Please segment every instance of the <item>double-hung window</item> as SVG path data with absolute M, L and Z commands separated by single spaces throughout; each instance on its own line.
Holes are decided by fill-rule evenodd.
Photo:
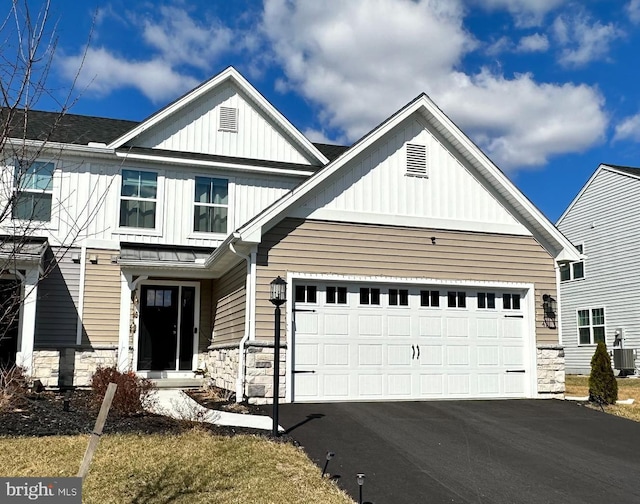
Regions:
M 597 344 L 599 342 L 605 342 L 605 319 L 604 308 L 595 308 L 593 309 L 586 309 L 578 310 L 578 325 L 579 345 Z
M 228 180 L 217 178 L 202 177 L 196 176 L 195 181 L 194 214 L 194 232 L 217 233 L 227 234 L 228 207 L 229 205 L 228 188 Z
M 585 274 L 583 261 L 577 261 L 577 262 L 561 264 L 559 268 L 560 272 L 560 281 L 566 281 L 584 278 Z M 584 253 L 584 248 L 583 243 L 575 246 L 579 253 Z
M 53 184 L 53 175 L 55 167 L 53 162 L 45 162 L 35 161 L 26 166 L 21 166 L 17 162 L 14 175 L 15 198 L 11 216 L 16 219 L 46 222 L 51 220 Z
M 122 174 L 120 211 L 120 219 L 119 223 L 120 227 L 156 229 L 156 216 L 158 189 L 158 178 L 157 173 L 153 172 L 135 170 L 123 169 Z

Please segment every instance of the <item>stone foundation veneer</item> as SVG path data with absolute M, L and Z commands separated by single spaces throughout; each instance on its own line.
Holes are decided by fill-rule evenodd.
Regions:
M 273 401 L 273 376 L 274 346 L 272 342 L 251 341 L 246 344 L 245 349 L 246 353 L 245 360 L 246 377 L 244 393 L 250 404 L 271 404 Z M 280 363 L 279 374 L 280 378 L 279 389 L 279 396 L 282 400 L 285 396 L 286 364 L 286 345 L 282 343 L 280 353 Z
M 47 387 L 89 386 L 93 374 L 98 366 L 113 366 L 117 364 L 117 347 L 89 348 L 76 348 L 72 347 L 59 350 L 35 350 L 33 354 L 33 369 L 31 375 L 32 379 L 38 379 Z
M 208 350 L 208 355 L 206 361 L 207 372 L 210 378 L 211 384 L 215 386 L 235 393 L 239 359 L 239 345 L 237 344 L 229 344 L 211 345 Z
M 565 366 L 564 351 L 563 347 L 555 345 L 549 345 L 547 346 L 539 345 L 536 351 L 537 370 L 538 374 L 537 383 L 537 391 L 540 396 L 559 398 L 563 398 L 565 391 Z

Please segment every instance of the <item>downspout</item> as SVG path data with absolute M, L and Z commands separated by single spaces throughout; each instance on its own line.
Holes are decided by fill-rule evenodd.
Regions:
M 558 345 L 564 347 L 563 341 L 562 322 L 562 312 L 561 291 L 560 270 L 560 266 L 558 262 L 554 260 L 554 265 L 556 285 L 557 314 L 556 318 L 557 322 L 556 322 L 558 334 Z
M 244 397 L 244 389 L 245 375 L 244 371 L 245 363 L 245 345 L 250 335 L 250 324 L 251 320 L 250 316 L 251 306 L 251 288 L 252 284 L 251 279 L 251 257 L 236 251 L 233 240 L 229 245 L 229 249 L 232 253 L 245 260 L 247 264 L 246 284 L 245 289 L 246 293 L 245 310 L 245 328 L 243 336 L 239 344 L 238 369 L 236 383 L 236 402 L 241 402 Z

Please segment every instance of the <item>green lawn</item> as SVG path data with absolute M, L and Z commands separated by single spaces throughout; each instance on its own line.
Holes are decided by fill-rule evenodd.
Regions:
M 220 437 L 197 429 L 181 435 L 107 435 L 102 438 L 83 488 L 83 503 L 210 503 L 223 504 L 240 503 L 273 504 L 292 503 L 354 504 L 351 500 L 330 481 L 320 477 L 320 471 L 308 458 L 302 450 L 286 443 L 277 443 L 253 436 Z M 60 436 L 41 438 L 0 438 L 0 464 L 3 476 L 75 476 L 87 445 L 88 436 Z

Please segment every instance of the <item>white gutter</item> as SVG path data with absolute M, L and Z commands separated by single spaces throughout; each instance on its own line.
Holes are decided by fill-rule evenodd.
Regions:
M 179 158 L 167 156 L 141 154 L 126 152 L 116 152 L 116 156 L 129 160 L 149 161 L 154 162 L 166 163 L 174 165 L 201 166 L 205 167 L 222 168 L 238 171 L 255 172 L 278 174 L 295 175 L 304 178 L 314 175 L 315 171 L 309 170 L 297 170 L 282 168 L 273 168 L 216 161 L 200 160 L 185 158 Z
M 229 250 L 234 254 L 247 261 L 246 287 L 245 302 L 245 328 L 243 336 L 240 341 L 239 346 L 238 366 L 236 384 L 236 402 L 241 402 L 244 397 L 244 391 L 245 375 L 244 371 L 245 361 L 245 345 L 250 335 L 251 310 L 250 305 L 252 297 L 251 290 L 252 285 L 251 278 L 251 270 L 252 262 L 250 256 L 237 252 L 234 246 L 234 241 L 229 244 Z

